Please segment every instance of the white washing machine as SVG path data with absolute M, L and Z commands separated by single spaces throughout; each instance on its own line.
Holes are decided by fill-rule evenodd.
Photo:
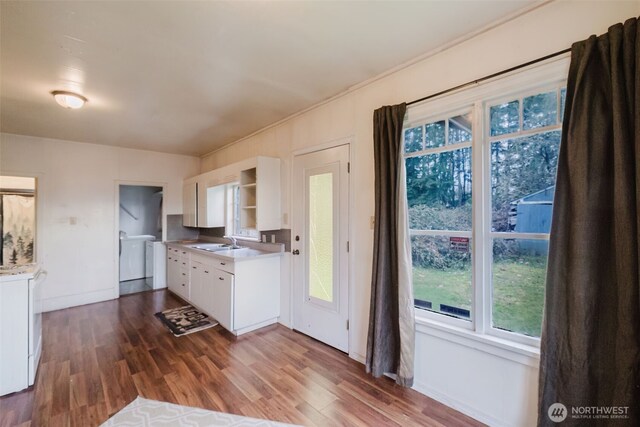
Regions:
M 155 240 L 155 236 L 151 235 L 146 235 L 126 236 L 126 234 L 120 237 L 120 243 L 121 247 L 120 256 L 120 270 L 119 281 L 125 281 L 145 278 L 145 258 L 146 242 L 150 240 Z
M 158 289 L 167 287 L 166 280 L 166 247 L 162 241 L 146 241 L 146 261 L 145 266 L 147 282 L 154 289 Z

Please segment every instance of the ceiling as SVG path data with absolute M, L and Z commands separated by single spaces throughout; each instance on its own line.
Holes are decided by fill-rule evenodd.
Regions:
M 161 2 L 65 2 L 0 1 L 0 130 L 4 132 L 200 156 L 333 96 L 405 62 L 533 4 L 535 0 L 415 1 L 173 1 Z M 57 105 L 50 94 L 51 90 L 71 90 L 84 94 L 90 101 L 82 110 L 66 110 Z

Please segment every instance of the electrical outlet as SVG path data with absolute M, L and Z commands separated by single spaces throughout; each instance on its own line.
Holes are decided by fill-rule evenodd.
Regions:
M 276 243 L 276 239 L 275 234 L 272 234 L 271 237 L 271 243 Z

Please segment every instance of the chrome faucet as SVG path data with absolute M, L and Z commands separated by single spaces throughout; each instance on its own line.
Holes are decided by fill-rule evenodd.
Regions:
M 231 249 L 237 249 L 240 247 L 237 245 L 237 241 L 236 237 L 232 236 L 223 236 L 223 238 L 229 239 L 231 242 Z

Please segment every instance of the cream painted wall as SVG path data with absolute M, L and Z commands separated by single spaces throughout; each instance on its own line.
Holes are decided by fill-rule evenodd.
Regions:
M 373 233 L 369 226 L 369 219 L 374 213 L 372 127 L 372 112 L 380 106 L 408 101 L 496 72 L 569 47 L 574 42 L 606 31 L 609 26 L 640 14 L 640 1 L 554 1 L 540 7 L 394 73 L 379 79 L 204 157 L 201 166 L 202 173 L 256 155 L 279 156 L 283 162 L 282 177 L 283 210 L 289 221 L 283 227 L 290 227 L 292 213 L 290 206 L 290 170 L 293 152 L 352 136 L 352 178 L 354 182 L 351 240 L 352 244 L 352 296 L 350 309 L 351 325 L 350 356 L 362 362 L 365 356 L 370 287 Z M 422 325 L 417 334 L 416 357 L 416 388 L 476 418 L 493 425 L 520 426 L 535 424 L 535 405 L 537 389 L 537 358 L 507 351 L 478 350 L 478 346 L 439 332 L 436 337 L 434 328 Z M 282 293 L 291 293 L 287 280 Z M 336 64 L 337 73 L 341 64 Z
M 165 214 L 182 214 L 182 179 L 198 173 L 200 158 L 98 145 L 8 134 L 0 135 L 0 172 L 7 175 L 34 176 L 38 178 L 37 234 L 36 251 L 37 260 L 49 274 L 43 288 L 44 309 L 47 311 L 111 299 L 117 296 L 118 267 L 117 262 L 118 253 L 116 220 L 118 212 L 116 201 L 117 182 L 153 184 L 166 187 L 163 205 Z

